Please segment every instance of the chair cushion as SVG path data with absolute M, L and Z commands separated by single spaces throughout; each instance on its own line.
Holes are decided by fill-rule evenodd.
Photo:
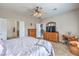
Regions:
M 69 43 L 74 46 L 77 46 L 79 49 L 79 42 L 77 41 L 70 41 Z

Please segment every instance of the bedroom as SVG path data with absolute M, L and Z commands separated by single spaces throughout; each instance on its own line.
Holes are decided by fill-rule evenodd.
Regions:
M 10 4 L 12 3 L 8 4 L 10 3 L 6 4 L 8 3 L 2 3 L 4 4 L 0 4 L 0 39 L 5 40 L 7 40 L 8 37 L 8 40 L 14 41 L 16 41 L 12 39 L 16 39 L 19 40 L 18 38 L 19 36 L 21 39 L 25 38 L 26 36 L 29 40 L 28 35 L 28 29 L 36 29 L 36 33 L 38 34 L 30 35 L 30 36 L 34 36 L 35 35 L 35 38 L 40 40 L 43 39 L 49 42 L 52 42 L 53 48 L 55 51 L 55 55 L 56 55 L 60 56 L 59 55 L 63 56 L 61 55 L 66 56 L 64 55 L 70 56 L 75 54 L 70 53 L 70 52 L 67 47 L 68 47 L 66 43 L 69 43 L 67 42 L 65 43 L 62 36 L 63 34 L 66 35 L 73 35 L 77 37 L 79 36 L 78 31 L 79 33 L 78 29 L 79 29 L 78 25 L 79 27 L 78 21 L 79 23 L 79 4 L 77 3 L 59 3 L 53 4 L 55 3 L 48 3 L 50 4 L 46 3 L 45 4 L 41 3 L 20 3 L 16 4 L 18 3 Z M 46 33 L 46 24 L 50 22 L 55 23 L 56 27 L 56 32 L 58 32 L 57 40 L 58 42 L 56 43 L 52 41 L 49 40 L 55 40 L 53 39 L 47 40 L 43 38 L 44 36 L 45 31 Z M 40 17 L 34 16 L 33 14 L 35 11 L 36 9 L 37 11 L 36 10 L 37 13 L 39 8 L 42 12 L 44 14 Z M 43 32 L 41 36 L 41 32 L 38 31 L 37 33 L 37 31 L 39 27 L 37 26 L 36 27 L 36 23 L 38 26 L 39 24 L 43 24 L 43 28 L 42 26 Z M 47 37 L 50 36 L 49 34 Z M 24 42 L 23 40 L 22 44 Z M 78 54 L 79 56 L 79 53 L 77 53 Z M 20 37 L 23 37 L 23 38 L 22 38 Z M 33 39 L 32 37 L 31 39 Z M 19 42 L 18 44 L 20 44 Z M 67 48 L 67 52 L 66 50 Z M 38 9 L 37 8 L 38 6 Z M 78 50 L 79 52 L 79 49 Z

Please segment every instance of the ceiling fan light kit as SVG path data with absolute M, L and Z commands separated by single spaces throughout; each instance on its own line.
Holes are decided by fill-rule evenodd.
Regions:
M 33 16 L 40 17 L 42 16 L 42 10 L 40 9 L 43 9 L 37 6 L 38 7 L 34 8 L 34 11 Z

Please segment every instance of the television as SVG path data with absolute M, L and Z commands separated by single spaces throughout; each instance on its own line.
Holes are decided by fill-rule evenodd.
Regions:
M 56 26 L 47 26 L 46 28 L 46 32 L 56 32 Z

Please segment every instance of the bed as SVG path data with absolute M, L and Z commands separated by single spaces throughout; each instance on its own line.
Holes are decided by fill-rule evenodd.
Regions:
M 45 40 L 41 39 L 36 39 L 32 37 L 23 37 L 21 38 L 16 38 L 8 40 L 0 40 L 0 56 L 52 56 L 56 55 L 54 54 L 54 50 L 52 44 L 49 42 Z

